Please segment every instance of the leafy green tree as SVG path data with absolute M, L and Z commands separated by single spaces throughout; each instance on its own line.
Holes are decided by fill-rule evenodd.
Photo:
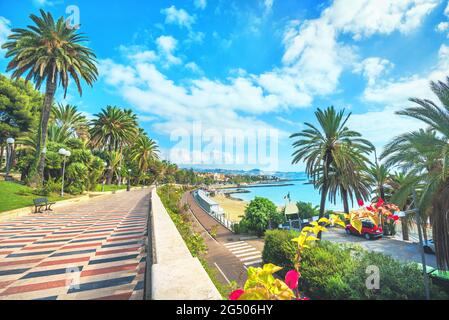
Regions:
M 135 143 L 132 147 L 131 152 L 131 159 L 136 162 L 140 172 L 145 173 L 148 171 L 149 166 L 151 162 L 159 158 L 158 155 L 159 150 L 157 145 L 155 141 L 149 138 L 145 135 L 140 135 Z
M 269 227 L 270 223 L 277 224 L 281 218 L 279 213 L 277 211 L 277 207 L 273 202 L 266 198 L 261 197 L 257 197 L 249 203 L 245 210 L 245 214 L 241 222 L 245 227 L 247 229 L 256 233 L 258 236 L 262 236 L 265 231 Z
M 88 123 L 85 115 L 78 111 L 78 109 L 76 106 L 68 104 L 64 105 L 62 104 L 58 104 L 52 107 L 52 120 L 58 127 L 62 128 L 66 131 L 72 136 L 83 140 L 87 140 L 88 136 Z
M 316 187 L 320 187 L 321 196 L 320 209 L 320 218 L 324 216 L 326 199 L 331 186 L 331 178 L 332 170 L 340 175 L 352 175 L 360 170 L 360 164 L 354 160 L 354 153 L 363 154 L 369 154 L 373 149 L 372 144 L 367 140 L 361 138 L 361 134 L 355 131 L 350 130 L 346 125 L 351 113 L 345 116 L 344 110 L 336 111 L 334 107 L 330 107 L 324 110 L 319 109 L 314 113 L 320 126 L 319 128 L 309 123 L 305 123 L 306 129 L 298 133 L 292 134 L 290 138 L 298 138 L 293 144 L 294 150 L 292 164 L 296 164 L 302 161 L 306 163 L 306 172 L 309 178 Z
M 131 145 L 134 141 L 138 132 L 136 119 L 130 112 L 115 106 L 107 106 L 106 109 L 102 109 L 100 113 L 94 115 L 94 119 L 90 123 L 91 127 L 90 132 L 93 147 L 103 150 L 122 152 L 124 146 Z
M 431 82 L 431 89 L 438 99 L 440 105 L 430 100 L 415 98 L 409 99 L 414 105 L 396 113 L 400 115 L 411 117 L 422 121 L 428 126 L 427 130 L 414 131 L 396 138 L 386 147 L 384 154 L 387 160 L 395 164 L 408 173 L 412 173 L 420 178 L 418 184 L 413 187 L 417 190 L 419 207 L 422 214 L 429 213 L 433 227 L 433 235 L 438 266 L 442 269 L 449 269 L 449 217 L 447 213 L 449 209 L 449 170 L 447 165 L 449 158 L 449 76 L 445 81 Z M 394 152 L 390 156 L 388 152 Z
M 314 206 L 310 203 L 302 202 L 303 201 L 299 201 L 295 204 L 297 205 L 299 217 L 302 219 L 308 219 L 319 215 L 319 206 Z
M 42 95 L 28 83 L 21 79 L 14 81 L 0 74 L 0 161 L 2 161 L 6 144 L 6 139 L 9 137 L 21 137 L 23 133 L 28 131 L 37 123 L 37 119 L 40 107 L 42 103 Z
M 96 79 L 98 74 L 95 62 L 95 55 L 91 49 L 79 43 L 88 40 L 75 29 L 67 28 L 64 17 L 60 17 L 56 22 L 50 13 L 40 10 L 40 17 L 33 14 L 29 16 L 36 26 L 29 26 L 25 29 L 12 29 L 12 33 L 8 37 L 8 41 L 1 46 L 7 50 L 5 57 L 11 59 L 7 67 L 7 72 L 12 71 L 12 79 L 18 79 L 26 73 L 26 80 L 33 80 L 38 91 L 45 82 L 45 96 L 41 114 L 40 124 L 38 132 L 39 136 L 36 153 L 37 163 L 37 183 L 42 184 L 45 164 L 45 155 L 40 152 L 46 147 L 48 124 L 55 94 L 58 84 L 62 86 L 66 95 L 69 84 L 69 79 L 72 78 L 80 94 L 82 94 L 81 78 L 91 86 Z

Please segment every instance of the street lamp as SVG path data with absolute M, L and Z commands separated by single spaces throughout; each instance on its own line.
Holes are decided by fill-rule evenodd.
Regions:
M 62 180 L 61 193 L 61 197 L 64 197 L 64 182 L 65 170 L 66 158 L 70 156 L 71 154 L 71 152 L 62 148 L 57 152 L 62 156 L 63 156 L 63 165 Z
M 127 191 L 130 191 L 130 181 L 131 169 L 128 169 L 128 174 L 127 187 Z
M 12 155 L 13 149 L 13 145 L 15 141 L 15 140 L 11 137 L 6 140 L 7 144 L 7 148 L 6 167 L 6 171 L 5 180 L 8 180 L 9 172 L 12 164 L 12 160 L 13 154 Z
M 426 259 L 424 249 L 423 237 L 421 227 L 421 221 L 419 209 L 417 203 L 417 199 L 416 192 L 414 189 L 412 194 L 413 198 L 413 204 L 415 208 L 413 209 L 402 212 L 402 210 L 399 214 L 399 216 L 404 216 L 407 214 L 411 213 L 415 213 L 416 217 L 415 217 L 418 230 L 421 259 L 423 267 L 423 277 L 426 299 L 430 301 L 429 280 L 427 270 Z

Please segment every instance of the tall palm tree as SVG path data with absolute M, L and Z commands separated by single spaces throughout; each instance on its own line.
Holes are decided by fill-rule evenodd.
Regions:
M 18 79 L 26 73 L 26 81 L 33 80 L 37 89 L 45 82 L 45 95 L 38 132 L 39 137 L 36 153 L 37 183 L 42 183 L 45 161 L 45 155 L 41 152 L 46 146 L 48 123 L 55 93 L 59 84 L 63 87 L 65 96 L 69 85 L 69 79 L 72 78 L 76 85 L 80 95 L 82 95 L 81 78 L 91 87 L 98 74 L 96 66 L 95 55 L 91 49 L 80 44 L 88 39 L 74 29 L 67 28 L 64 17 L 60 17 L 56 22 L 50 13 L 40 10 L 40 17 L 33 14 L 29 16 L 36 26 L 29 26 L 25 29 L 18 28 L 12 29 L 12 33 L 8 37 L 8 41 L 1 47 L 7 50 L 5 58 L 12 58 L 7 67 L 7 72 L 13 71 L 11 78 Z
M 448 167 L 449 159 L 449 76 L 445 82 L 440 81 L 436 82 L 431 81 L 431 88 L 433 92 L 439 100 L 440 106 L 430 100 L 414 98 L 410 99 L 415 105 L 398 112 L 398 114 L 414 118 L 422 121 L 428 125 L 429 129 L 427 132 L 414 132 L 409 136 L 416 139 L 411 140 L 416 148 L 411 150 L 403 162 L 410 167 L 410 171 L 415 171 L 419 173 L 422 178 L 420 182 L 423 184 L 420 206 L 428 205 L 429 210 L 433 227 L 433 235 L 438 266 L 443 269 L 449 269 L 449 171 Z M 410 158 L 413 152 L 416 157 L 421 156 L 414 161 Z M 395 155 L 399 160 L 402 158 L 399 153 Z M 418 161 L 423 158 L 424 162 Z M 419 136 L 420 140 L 415 136 Z M 396 144 L 392 142 L 393 146 Z
M 121 152 L 124 146 L 132 143 L 135 139 L 137 132 L 137 124 L 136 120 L 129 111 L 125 111 L 115 106 L 107 106 L 106 109 L 102 109 L 100 113 L 94 115 L 94 119 L 90 122 L 91 126 L 90 132 L 92 145 L 100 150 L 117 151 Z
M 87 121 L 86 116 L 79 112 L 76 106 L 68 104 L 63 105 L 59 103 L 57 106 L 53 106 L 51 111 L 52 113 L 52 118 L 56 124 L 60 127 L 64 127 L 70 134 L 78 138 L 85 140 L 88 138 L 88 125 Z
M 293 134 L 289 137 L 298 139 L 293 144 L 294 150 L 292 164 L 296 164 L 302 161 L 306 163 L 306 173 L 313 184 L 317 187 L 319 186 L 321 192 L 320 213 L 320 217 L 324 217 L 326 199 L 331 185 L 331 180 L 332 170 L 336 170 L 341 174 L 349 174 L 353 173 L 358 169 L 355 165 L 353 156 L 356 149 L 359 154 L 367 154 L 371 152 L 373 148 L 372 144 L 368 141 L 361 138 L 361 134 L 348 129 L 346 125 L 351 113 L 345 116 L 345 111 L 343 110 L 337 112 L 334 107 L 330 107 L 324 110 L 319 109 L 315 112 L 320 128 L 309 123 L 305 123 L 306 129 L 298 133 Z
M 136 141 L 133 146 L 131 152 L 131 160 L 137 162 L 140 172 L 144 174 L 147 173 L 149 166 L 151 161 L 157 160 L 159 158 L 158 154 L 159 150 L 157 143 L 153 140 L 147 137 L 148 136 L 141 135 Z

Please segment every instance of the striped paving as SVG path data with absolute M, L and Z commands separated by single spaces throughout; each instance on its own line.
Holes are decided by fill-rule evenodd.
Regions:
M 141 190 L 102 197 L 48 213 L 25 216 L 0 224 L 0 300 L 11 299 L 15 300 L 30 299 L 42 300 L 107 299 L 143 299 L 143 287 L 146 256 L 145 247 L 149 197 L 149 190 Z
M 244 241 L 238 241 L 234 242 L 225 243 L 224 246 L 236 257 L 247 267 L 252 266 L 260 266 L 262 263 L 262 256 L 261 252 L 246 242 Z

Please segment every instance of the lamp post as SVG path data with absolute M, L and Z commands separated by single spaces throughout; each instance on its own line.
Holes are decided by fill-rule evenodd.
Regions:
M 130 183 L 131 169 L 128 169 L 128 173 L 127 186 L 127 190 L 129 193 L 130 189 Z
M 12 164 L 12 157 L 13 157 L 12 153 L 13 149 L 13 145 L 15 141 L 14 139 L 10 137 L 6 140 L 7 144 L 7 148 L 6 165 L 5 180 L 8 180 L 9 174 L 10 169 Z
M 413 199 L 413 204 L 415 208 L 404 212 L 400 212 L 400 214 L 407 215 L 405 214 L 411 213 L 415 213 L 416 217 L 416 222 L 418 230 L 419 240 L 419 248 L 421 256 L 421 259 L 423 267 L 423 279 L 425 291 L 426 299 L 430 301 L 429 280 L 427 272 L 426 258 L 424 250 L 424 246 L 422 233 L 421 226 L 421 221 L 419 208 L 417 203 L 417 199 L 416 192 L 414 189 L 412 193 Z
M 61 197 L 64 197 L 64 186 L 65 170 L 66 158 L 70 156 L 71 154 L 71 152 L 62 148 L 57 152 L 62 156 L 63 156 L 63 165 L 62 178 L 61 193 Z

